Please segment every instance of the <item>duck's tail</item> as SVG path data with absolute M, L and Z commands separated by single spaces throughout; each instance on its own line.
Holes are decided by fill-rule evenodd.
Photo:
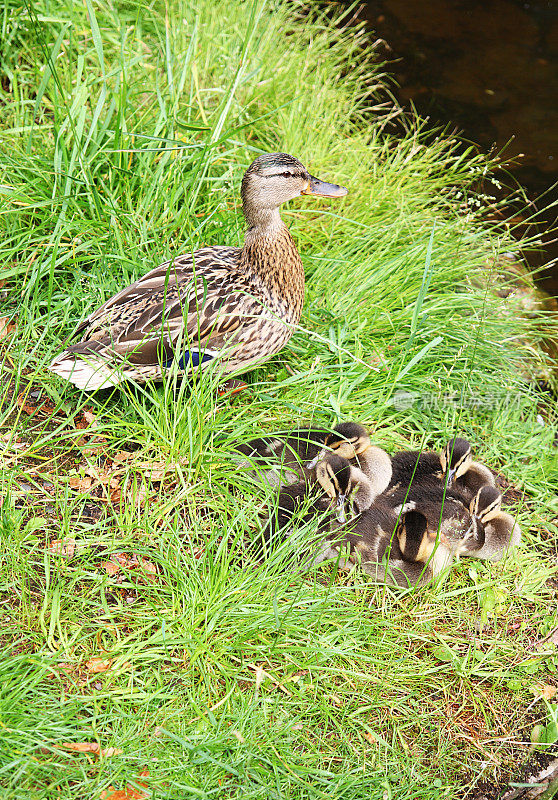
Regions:
M 80 389 L 90 391 L 113 387 L 125 380 L 127 376 L 121 370 L 107 364 L 105 355 L 103 359 L 105 347 L 98 342 L 92 341 L 71 346 L 56 357 L 48 367 L 51 371 L 73 384 Z

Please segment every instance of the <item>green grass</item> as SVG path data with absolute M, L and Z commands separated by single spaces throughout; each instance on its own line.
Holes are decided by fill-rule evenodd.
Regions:
M 167 0 L 167 4 L 43 1 L 25 5 L 3 0 L 0 54 L 0 211 L 4 312 L 16 318 L 16 333 L 3 341 L 0 567 L 4 653 L 0 659 L 0 784 L 5 798 L 98 798 L 102 790 L 142 781 L 159 798 L 461 798 L 481 780 L 498 781 L 528 756 L 530 729 L 551 716 L 535 687 L 554 682 L 558 656 L 552 645 L 535 651 L 531 645 L 556 627 L 556 465 L 552 425 L 537 422 L 540 402 L 527 377 L 545 359 L 538 346 L 546 321 L 526 319 L 518 300 L 499 298 L 489 260 L 518 249 L 505 225 L 487 221 L 488 199 L 477 200 L 474 188 L 493 165 L 410 118 L 401 137 L 392 136 L 382 72 L 362 36 L 297 4 Z M 473 441 L 476 453 L 515 486 L 511 506 L 526 533 L 523 546 L 501 563 L 460 562 L 439 585 L 401 595 L 325 567 L 307 576 L 296 571 L 296 540 L 261 564 L 251 558 L 246 546 L 270 497 L 235 469 L 234 440 L 302 420 L 330 424 L 352 418 L 364 421 L 384 447 L 438 446 L 457 431 Z M 291 151 L 317 175 L 351 188 L 342 205 L 302 198 L 283 211 L 303 255 L 308 281 L 303 324 L 284 351 L 249 376 L 250 389 L 232 402 L 215 399 L 216 374 L 179 389 L 167 384 L 85 396 L 44 368 L 83 315 L 121 287 L 170 256 L 208 244 L 241 243 L 243 230 L 238 193 L 242 172 L 258 152 Z M 28 416 L 15 399 L 38 389 L 52 402 L 49 413 Z M 104 757 L 67 752 L 60 743 L 89 741 L 123 751 Z M 96 441 L 74 425 L 84 407 L 96 414 Z M 72 558 L 57 554 L 53 541 L 75 540 Z M 122 552 L 124 567 L 111 578 L 105 563 Z M 106 672 L 91 672 L 90 658 L 111 661 Z M 401 391 L 420 398 L 409 408 L 400 407 Z

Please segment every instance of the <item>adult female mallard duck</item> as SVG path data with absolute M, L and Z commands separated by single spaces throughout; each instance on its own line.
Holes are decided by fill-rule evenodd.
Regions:
M 82 389 L 94 390 L 114 386 L 129 378 L 139 382 L 160 378 L 175 362 L 180 375 L 220 357 L 220 371 L 227 373 L 251 368 L 279 351 L 289 340 L 300 318 L 304 299 L 304 270 L 297 248 L 279 213 L 280 204 L 304 194 L 337 198 L 347 194 L 347 188 L 324 182 L 310 175 L 300 161 L 284 152 L 259 156 L 250 166 L 243 177 L 241 192 L 243 211 L 248 226 L 243 248 L 217 246 L 207 247 L 163 263 L 108 300 L 81 323 L 75 332 L 83 337 L 55 358 L 49 369 Z

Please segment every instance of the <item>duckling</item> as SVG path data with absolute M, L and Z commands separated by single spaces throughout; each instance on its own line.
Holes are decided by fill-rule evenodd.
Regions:
M 383 582 L 390 582 L 388 584 L 406 588 L 423 586 L 428 583 L 450 565 L 453 560 L 453 549 L 443 533 L 438 533 L 435 526 L 431 528 L 427 517 L 421 512 L 414 510 L 409 510 L 404 514 L 396 531 L 401 557 L 391 552 L 387 567 L 381 565 L 386 574 L 373 573 L 377 581 L 381 577 Z M 365 568 L 365 572 L 372 573 Z
M 338 510 L 337 519 L 342 523 L 346 521 L 344 510 L 346 499 L 351 497 L 351 511 L 353 507 L 359 513 L 369 508 L 372 504 L 376 496 L 377 486 L 367 473 L 355 466 L 346 458 L 338 455 L 338 451 L 326 454 L 323 459 L 319 461 L 316 467 L 316 480 L 331 499 L 336 501 Z M 368 463 L 375 474 L 380 475 L 384 464 L 385 453 L 379 448 L 368 448 L 377 451 L 377 464 L 373 464 L 372 459 L 368 456 Z
M 491 485 L 484 485 L 479 490 L 471 502 L 470 507 L 471 514 L 478 523 L 469 536 L 465 537 L 458 551 L 459 555 L 494 561 L 500 561 L 508 549 L 519 544 L 521 539 L 521 528 L 511 515 L 501 510 L 502 495 L 497 488 Z
M 440 462 L 442 473 L 447 476 L 448 484 L 455 488 L 464 494 L 468 500 L 472 500 L 484 485 L 495 486 L 494 477 L 490 469 L 481 463 L 473 461 L 470 443 L 466 439 L 456 438 L 449 440 L 440 456 Z
M 335 517 L 334 508 L 338 521 L 345 522 L 344 506 L 347 495 L 356 487 L 358 492 L 358 472 L 347 460 L 329 452 L 318 465 L 316 472 L 316 484 L 311 486 L 304 480 L 284 487 L 277 496 L 277 503 L 272 512 L 262 533 L 262 539 L 268 545 L 282 538 L 292 527 L 293 517 L 297 518 L 301 524 L 305 524 L 318 517 L 322 518 L 318 530 L 328 530 Z
M 329 451 L 349 460 L 356 460 L 354 468 L 360 470 L 358 477 L 354 474 L 354 481 L 360 480 L 361 486 L 361 503 L 359 510 L 363 509 L 364 496 L 368 497 L 370 502 L 387 487 L 391 473 L 391 460 L 388 454 L 380 448 L 372 446 L 368 432 L 360 423 L 346 422 L 338 425 L 331 431 L 320 429 L 303 429 L 292 431 L 286 436 L 280 434 L 257 438 L 237 445 L 235 449 L 249 459 L 241 465 L 248 467 L 251 463 L 256 467 L 254 471 L 263 482 L 273 486 L 284 486 L 302 479 L 313 482 L 317 463 Z M 281 468 L 264 469 L 269 462 L 280 460 Z
M 356 462 L 356 469 L 360 470 L 361 496 L 357 507 L 359 511 L 369 506 L 375 498 L 387 488 L 390 482 L 392 473 L 392 462 L 390 456 L 382 449 L 371 444 L 370 437 L 367 430 L 360 423 L 348 422 L 337 427 L 334 433 L 326 437 L 323 447 L 305 467 L 310 470 L 315 467 L 326 451 L 330 450 L 345 458 Z M 365 496 L 368 504 L 364 506 Z M 343 435 L 342 439 L 339 434 Z
M 467 505 L 481 486 L 487 484 L 494 485 L 493 475 L 487 467 L 472 460 L 471 445 L 466 439 L 454 438 L 448 441 L 440 454 L 430 451 L 403 451 L 395 454 L 392 458 L 392 476 L 388 490 L 396 486 L 396 489 L 419 485 L 424 487 L 428 484 L 434 485 L 447 481 L 448 491 L 466 499 Z
M 457 551 L 464 538 L 474 534 L 476 530 L 476 523 L 471 514 L 467 498 L 460 492 L 444 485 L 439 481 L 429 481 L 425 479 L 423 483 L 413 483 L 409 489 L 399 485 L 381 495 L 377 500 L 385 499 L 393 505 L 395 509 L 404 508 L 408 510 L 412 509 L 425 515 L 432 525 L 439 529 L 453 550 Z
M 337 536 L 330 536 L 313 559 L 313 565 L 329 559 L 335 559 L 341 569 L 350 569 L 358 562 L 364 572 L 380 582 L 399 587 L 422 586 L 442 571 L 453 559 L 452 549 L 445 536 L 429 523 L 426 515 L 413 509 L 401 509 L 399 514 L 388 504 L 382 501 L 363 512 L 353 521 L 349 533 L 340 529 Z M 348 550 L 348 556 L 339 556 L 344 548 Z
M 81 389 L 94 390 L 114 386 L 129 379 L 142 383 L 148 380 L 159 380 L 172 366 L 180 376 L 205 367 L 219 357 L 219 369 L 223 374 L 248 370 L 277 353 L 290 339 L 300 319 L 304 298 L 304 268 L 296 246 L 279 213 L 280 204 L 302 195 L 310 194 L 332 198 L 341 198 L 349 191 L 342 186 L 326 183 L 312 176 L 298 159 L 284 153 L 272 153 L 257 157 L 243 176 L 241 192 L 243 212 L 248 226 L 243 248 L 214 246 L 184 254 L 162 264 L 109 299 L 78 325 L 75 334 L 81 334 L 81 340 L 67 347 L 50 365 L 51 370 Z

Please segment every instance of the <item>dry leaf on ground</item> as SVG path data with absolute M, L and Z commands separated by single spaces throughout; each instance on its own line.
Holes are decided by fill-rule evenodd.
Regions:
M 76 429 L 82 430 L 93 429 L 97 427 L 96 422 L 97 417 L 93 412 L 87 409 L 83 409 L 80 415 L 74 418 L 74 424 Z
M 124 463 L 133 460 L 137 453 L 128 451 L 118 451 L 113 457 L 113 463 Z
M 115 575 L 119 572 L 121 568 L 119 564 L 112 560 L 106 561 L 101 562 L 101 565 L 106 572 L 111 577 Z
M 68 482 L 70 487 L 80 492 L 84 492 L 91 488 L 93 481 L 90 476 L 81 477 L 77 474 L 73 474 L 75 475 L 70 475 Z
M 149 575 L 157 575 L 157 569 L 156 565 L 151 562 L 147 559 L 140 555 L 140 561 L 142 569 Z
M 130 784 L 127 784 L 126 789 L 116 790 L 112 785 L 106 790 L 102 791 L 100 796 L 101 800 L 146 800 L 149 795 L 142 791 L 135 788 Z M 140 773 L 140 777 L 148 777 L 150 772 L 146 769 L 143 769 Z M 146 784 L 138 780 L 137 785 L 147 788 Z
M 55 540 L 51 542 L 48 549 L 52 552 L 67 558 L 72 558 L 76 549 L 76 540 L 72 538 L 65 538 L 63 539 Z
M 12 317 L 8 316 L 0 317 L 0 340 L 8 336 L 15 331 L 16 327 L 15 322 L 11 321 Z
M 39 414 L 50 416 L 55 412 L 55 406 L 51 400 L 47 398 L 43 400 L 39 397 L 35 403 L 34 398 L 30 396 L 30 392 L 26 391 L 20 394 L 17 398 L 16 403 L 27 415 L 32 416 Z
M 14 438 L 14 433 L 5 433 L 0 435 L 0 441 L 2 444 L 2 449 L 4 449 L 4 442 L 13 450 L 18 451 L 26 449 L 28 447 L 28 443 L 22 441 L 18 438 Z
M 537 698 L 542 698 L 546 700 L 551 700 L 557 695 L 558 691 L 558 687 L 548 684 L 542 684 L 531 687 L 531 691 L 534 693 Z
M 99 657 L 94 657 L 87 661 L 85 666 L 89 672 L 94 673 L 99 673 L 104 672 L 110 669 L 112 665 L 112 659 L 103 659 Z
M 106 437 L 97 435 L 93 436 L 86 434 L 84 437 L 76 441 L 76 445 L 80 447 L 85 455 L 97 456 L 105 452 L 107 447 L 107 441 Z
M 83 742 L 79 743 L 65 742 L 57 746 L 61 748 L 69 750 L 73 752 L 86 753 L 93 753 L 105 757 L 110 757 L 122 753 L 122 749 L 113 747 L 105 748 L 101 748 L 100 744 L 96 742 Z
M 188 465 L 188 459 L 184 458 L 177 461 L 144 461 L 133 465 L 134 468 L 141 472 L 145 477 L 155 481 L 162 481 L 166 475 L 171 472 L 176 472 L 179 467 Z
M 109 576 L 114 576 L 123 568 L 129 570 L 133 570 L 140 566 L 144 573 L 149 577 L 157 575 L 158 571 L 157 566 L 143 556 L 138 556 L 135 552 L 130 555 L 126 553 L 118 553 L 111 555 L 110 560 L 101 562 L 101 565 Z

